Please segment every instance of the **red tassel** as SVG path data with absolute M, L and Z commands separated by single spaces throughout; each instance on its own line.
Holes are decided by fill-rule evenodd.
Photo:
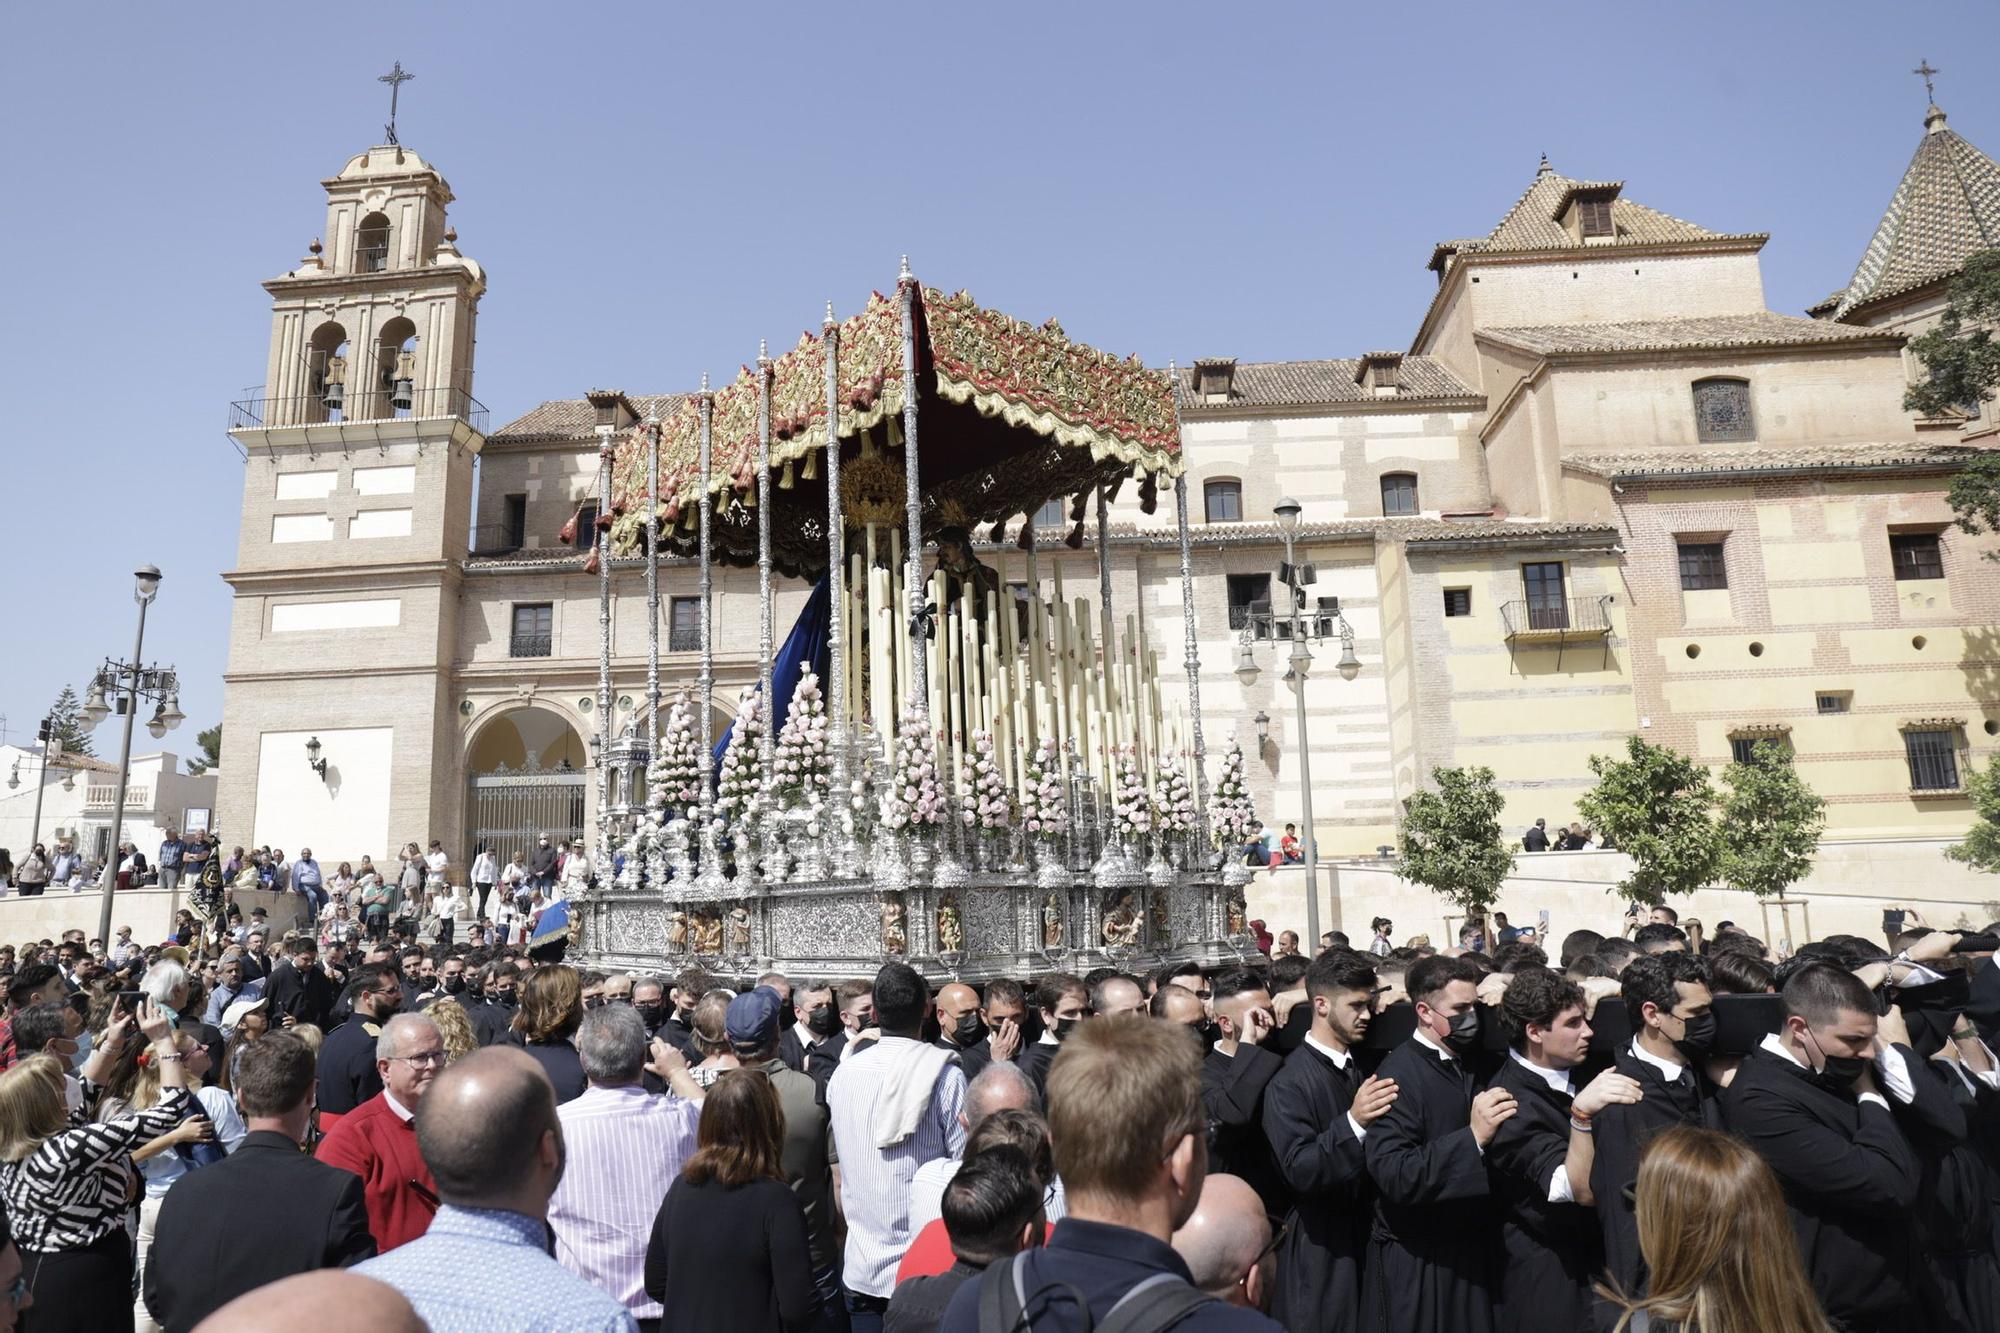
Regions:
M 568 521 L 559 532 L 560 541 L 565 545 L 574 545 L 577 538 L 583 507 L 580 503 Z
M 593 546 L 584 565 L 584 572 L 591 574 L 597 574 L 601 567 L 597 549 Z

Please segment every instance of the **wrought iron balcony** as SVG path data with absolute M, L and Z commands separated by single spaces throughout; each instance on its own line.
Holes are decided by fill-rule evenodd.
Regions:
M 1600 596 L 1583 598 L 1518 600 L 1505 603 L 1500 610 L 1506 639 L 1510 642 L 1522 641 L 1559 643 L 1584 641 L 1608 636 L 1611 629 L 1607 609 L 1609 598 Z
M 325 391 L 307 396 L 278 398 L 255 396 L 231 403 L 227 428 L 230 432 L 309 425 L 398 420 L 457 419 L 484 435 L 491 423 L 488 409 L 468 393 L 456 388 L 412 389 L 402 393 L 388 387 L 367 391 L 355 386 L 347 386 L 344 395 Z
M 552 655 L 552 635 L 548 633 L 517 633 L 510 635 L 510 656 L 516 658 L 539 657 L 548 657 Z

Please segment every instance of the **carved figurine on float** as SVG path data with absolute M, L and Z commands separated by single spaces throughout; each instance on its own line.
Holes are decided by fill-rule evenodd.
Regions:
M 884 897 L 880 905 L 881 931 L 882 948 L 885 955 L 891 957 L 900 957 L 907 952 L 907 938 L 904 906 L 898 897 Z
M 669 954 L 679 955 L 687 952 L 689 944 L 690 927 L 687 915 L 684 911 L 676 910 L 668 915 L 667 945 Z
M 706 957 L 720 956 L 723 951 L 723 924 L 720 915 L 712 908 L 704 908 L 697 911 L 692 921 L 693 951 L 698 955 Z
M 1166 946 L 1171 937 L 1171 923 L 1169 907 L 1164 891 L 1156 889 L 1151 897 L 1150 910 L 1153 931 L 1154 947 L 1161 948 Z
M 1060 895 L 1055 892 L 1049 892 L 1041 907 L 1042 927 L 1042 942 L 1044 949 L 1054 950 L 1061 947 L 1064 941 L 1065 929 Z
M 751 914 L 745 906 L 739 904 L 728 913 L 728 928 L 730 957 L 747 957 L 752 951 L 752 923 Z
M 1135 948 L 1144 920 L 1135 904 L 1133 891 L 1128 889 L 1120 892 L 1114 908 L 1105 916 L 1102 926 L 1103 939 L 1106 946 L 1118 948 Z
M 935 919 L 938 952 L 962 952 L 965 944 L 962 918 L 955 898 L 946 897 L 937 909 Z
M 1232 897 L 1227 902 L 1225 912 L 1225 934 L 1230 937 L 1242 936 L 1248 933 L 1245 904 L 1242 898 Z

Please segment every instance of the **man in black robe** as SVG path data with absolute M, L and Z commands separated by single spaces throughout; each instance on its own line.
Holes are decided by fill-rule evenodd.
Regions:
M 1935 1079 L 1914 1079 L 1908 1049 L 1879 1042 L 1876 997 L 1860 979 L 1836 964 L 1815 962 L 1796 970 L 1783 986 L 1785 1025 L 1745 1058 L 1720 1099 L 1726 1127 L 1746 1140 L 1772 1168 L 1784 1189 L 1809 1278 L 1830 1320 L 1849 1333 L 1885 1333 L 1923 1326 L 1931 1279 L 1922 1262 L 1916 1221 L 1923 1168 L 1891 1102 L 1924 1119 L 1938 1115 L 1933 1099 L 1945 1094 Z
M 1352 1333 L 1369 1326 L 1363 1319 L 1362 1284 L 1372 1193 L 1362 1149 L 1368 1129 L 1396 1099 L 1394 1082 L 1362 1076 L 1353 1049 L 1368 1032 L 1376 998 L 1377 978 L 1368 956 L 1331 950 L 1313 962 L 1305 979 L 1312 1024 L 1301 1046 L 1289 1056 L 1264 1092 L 1262 1126 L 1290 1199 L 1271 1312 L 1294 1333 Z
M 1613 1070 L 1604 1071 L 1579 1091 L 1572 1072 L 1585 1062 L 1591 1033 L 1581 988 L 1545 966 L 1528 966 L 1515 974 L 1504 995 L 1499 1015 L 1510 1040 L 1509 1056 L 1490 1084 L 1515 1096 L 1517 1115 L 1501 1125 L 1486 1155 L 1501 1208 L 1502 1265 L 1499 1272 L 1497 1320 L 1501 1333 L 1587 1333 L 1595 1326 L 1592 1284 L 1601 1268 L 1601 1246 L 1588 1188 L 1594 1156 L 1594 1118 L 1607 1104 L 1633 1104 L 1642 1096 L 1636 1081 Z
M 1042 1032 L 1037 1041 L 1022 1048 L 1015 1058 L 1015 1064 L 1030 1078 L 1045 1106 L 1048 1071 L 1061 1042 L 1084 1019 L 1088 1006 L 1089 990 L 1081 979 L 1069 973 L 1051 973 L 1043 977 L 1036 988 L 1036 1002 L 1041 1018 Z
M 1593 1118 L 1594 1162 L 1589 1176 L 1603 1250 L 1605 1277 L 1619 1290 L 1634 1298 L 1644 1293 L 1645 1270 L 1629 1188 L 1635 1184 L 1643 1150 L 1661 1130 L 1679 1123 L 1719 1128 L 1714 1090 L 1701 1067 L 1713 1046 L 1715 1024 L 1707 963 L 1692 953 L 1670 952 L 1633 958 L 1621 974 L 1620 987 L 1633 1039 L 1614 1054 L 1612 1069 L 1637 1083 L 1642 1096 L 1636 1103 L 1608 1105 Z M 1599 1301 L 1598 1324 L 1607 1329 L 1614 1324 L 1616 1307 Z
M 1239 1176 L 1258 1192 L 1268 1214 L 1283 1216 L 1289 1201 L 1261 1126 L 1266 1089 L 1285 1061 L 1264 1046 L 1275 1027 L 1270 994 L 1263 980 L 1246 969 L 1220 973 L 1211 983 L 1212 1030 L 1216 1037 L 1204 1060 L 1202 1076 L 1204 1108 L 1209 1120 L 1211 1171 Z
M 1465 958 L 1430 956 L 1411 966 L 1406 983 L 1416 1018 L 1415 1034 L 1384 1061 L 1378 1076 L 1396 1084 L 1396 1101 L 1368 1130 L 1362 1145 L 1375 1190 L 1374 1222 L 1365 1273 L 1363 1327 L 1377 1333 L 1489 1333 L 1493 1328 L 1494 1213 L 1484 1155 L 1502 1124 L 1516 1113 L 1515 1098 L 1503 1088 L 1478 1089 L 1479 1079 L 1469 1062 L 1479 1047 L 1482 1017 L 1476 998 L 1481 969 Z

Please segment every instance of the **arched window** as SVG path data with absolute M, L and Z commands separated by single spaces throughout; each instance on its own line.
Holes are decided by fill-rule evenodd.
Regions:
M 376 389 L 387 409 L 386 415 L 413 411 L 416 405 L 415 366 L 416 331 L 412 320 L 400 316 L 385 322 L 378 336 L 376 347 Z
M 318 327 L 312 334 L 307 351 L 308 384 L 303 417 L 310 420 L 327 420 L 345 416 L 348 409 L 347 391 L 351 387 L 347 333 L 339 323 L 329 322 Z
M 1407 472 L 1384 473 L 1380 483 L 1383 515 L 1388 516 L 1413 516 L 1420 513 L 1416 474 Z
M 1743 442 L 1755 439 L 1748 381 L 1740 379 L 1712 378 L 1694 382 L 1692 389 L 1697 437 L 1700 442 Z
M 377 272 L 389 268 L 389 241 L 390 225 L 387 216 L 377 211 L 363 218 L 357 230 L 356 238 L 355 269 L 359 272 Z
M 1240 522 L 1243 518 L 1241 483 L 1235 479 L 1214 479 L 1204 483 L 1204 507 L 1205 521 L 1209 523 Z

